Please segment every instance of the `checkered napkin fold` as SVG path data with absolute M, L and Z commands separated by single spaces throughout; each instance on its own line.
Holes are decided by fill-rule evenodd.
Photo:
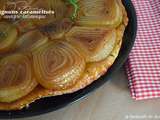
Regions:
M 129 81 L 129 85 L 131 92 L 131 96 L 136 100 L 142 100 L 147 99 L 156 98 L 160 97 L 160 0 L 132 0 L 136 10 L 138 22 L 138 28 L 136 41 L 131 53 L 130 54 L 126 65 L 126 69 Z

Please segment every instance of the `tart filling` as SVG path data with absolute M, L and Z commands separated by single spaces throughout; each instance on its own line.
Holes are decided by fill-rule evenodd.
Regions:
M 14 1 L 24 8 L 24 3 L 31 9 L 38 8 L 36 9 L 55 10 L 55 15 L 46 15 L 46 19 L 41 20 L 35 19 L 21 19 L 7 20 L 3 18 L 3 16 L 0 17 L 0 80 L 0 110 L 14 110 L 21 109 L 38 99 L 46 97 L 55 96 L 75 92 L 85 87 L 93 82 L 103 75 L 114 62 L 118 54 L 121 47 L 122 39 L 125 28 L 128 22 L 127 14 L 120 0 L 44 0 L 46 1 L 36 0 L 29 1 L 27 0 L 23 0 L 23 4 L 17 0 Z M 11 0 L 0 2 L 0 7 L 7 10 L 12 8 L 11 6 L 7 6 L 7 2 Z M 14 8 L 18 10 L 18 7 Z

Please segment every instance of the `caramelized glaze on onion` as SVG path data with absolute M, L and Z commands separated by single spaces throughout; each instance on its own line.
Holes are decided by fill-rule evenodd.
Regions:
M 25 51 L 23 52 L 27 51 L 31 51 L 46 43 L 48 40 L 49 39 L 40 32 L 41 31 L 36 30 L 28 32 L 23 35 L 17 40 L 16 45 L 17 50 L 15 50 L 19 52 L 21 51 Z
M 42 9 L 44 10 L 48 10 L 46 11 L 50 10 L 54 11 L 54 14 L 52 14 L 46 15 L 46 18 L 38 19 L 34 19 L 32 20 L 34 24 L 35 24 L 39 26 L 43 26 L 48 24 L 51 23 L 61 20 L 63 17 L 64 19 L 65 14 L 67 9 L 65 3 L 61 0 L 42 0 L 44 1 L 40 0 L 36 0 L 31 6 L 33 9 L 36 8 L 40 10 Z
M 4 58 L 0 61 L 0 102 L 11 102 L 16 100 L 26 95 L 30 92 L 36 87 L 37 83 L 34 77 L 33 77 L 30 59 L 27 56 L 19 54 L 15 54 Z
M 41 27 L 41 31 L 52 40 L 59 39 L 63 38 L 65 33 L 69 31 L 71 28 L 73 24 L 73 22 L 68 18 L 64 18 L 64 19 L 57 22 L 55 22 L 51 24 L 44 26 Z
M 10 23 L 16 24 L 14 25 L 16 26 L 19 33 L 22 34 L 23 34 L 36 28 L 36 25 L 34 24 L 33 23 L 31 20 L 27 19 L 22 19 L 24 20 L 17 20 Z
M 84 71 L 85 67 L 85 61 L 80 51 L 67 42 L 65 41 L 57 41 L 55 42 L 50 42 L 45 45 L 42 46 L 33 53 L 34 67 L 35 74 L 37 78 L 37 81 L 44 87 L 48 89 L 56 89 L 54 90 L 61 89 L 65 89 L 75 84 L 77 80 L 80 76 L 83 71 Z
M 77 24 L 87 26 L 104 26 L 111 27 L 113 28 L 118 26 L 122 21 L 122 10 L 118 4 L 117 0 L 81 0 L 80 3 L 80 14 L 78 20 L 77 19 Z
M 18 33 L 17 32 L 16 28 L 10 24 L 5 22 L 0 22 L 0 53 L 6 52 L 10 50 L 14 45 L 17 38 Z
M 71 42 L 75 44 L 77 46 L 84 51 L 84 52 L 87 62 L 95 62 L 100 61 L 104 59 L 110 54 L 113 49 L 115 45 L 116 37 L 116 30 L 114 29 L 110 29 L 103 27 L 88 27 L 74 26 L 66 35 L 66 39 Z
M 0 0 L 0 10 L 5 10 L 5 4 L 6 0 Z M 0 20 L 2 17 L 2 15 L 0 15 Z

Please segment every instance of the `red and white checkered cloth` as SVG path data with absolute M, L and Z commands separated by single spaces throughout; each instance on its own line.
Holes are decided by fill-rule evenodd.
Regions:
M 131 95 L 134 99 L 139 100 L 145 99 L 156 98 L 160 97 L 160 0 L 132 0 L 133 3 L 136 9 L 138 20 L 138 31 L 136 41 L 133 49 L 129 56 L 126 67 L 127 69 L 127 73 L 129 81 L 129 86 L 131 90 Z

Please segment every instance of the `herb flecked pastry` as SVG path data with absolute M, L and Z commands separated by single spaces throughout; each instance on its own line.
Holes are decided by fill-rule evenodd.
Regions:
M 44 0 L 46 1 L 38 0 L 21 0 L 25 5 L 30 6 L 30 9 L 35 8 L 42 8 L 48 10 L 54 10 L 55 14 L 51 16 L 47 15 L 45 20 L 29 19 L 30 20 L 23 19 L 7 20 L 3 18 L 3 16 L 0 17 L 0 86 L 0 110 L 19 110 L 27 106 L 31 103 L 42 98 L 72 93 L 84 88 L 96 80 L 104 74 L 105 74 L 114 62 L 117 57 L 121 47 L 123 34 L 128 22 L 127 14 L 121 0 Z M 7 2 L 11 2 L 11 0 L 7 0 L 0 4 L 1 9 L 9 9 Z M 17 3 L 19 0 L 15 0 Z

